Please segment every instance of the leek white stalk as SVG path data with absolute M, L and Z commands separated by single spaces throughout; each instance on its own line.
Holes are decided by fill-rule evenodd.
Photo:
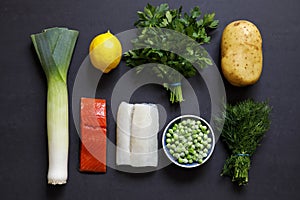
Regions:
M 67 179 L 68 173 L 68 147 L 69 143 L 68 124 L 68 96 L 67 87 L 66 83 L 60 80 L 52 80 L 50 79 L 48 83 L 47 109 L 47 120 L 48 150 L 49 158 L 48 181 L 49 184 L 65 184 Z
M 47 104 L 47 125 L 48 147 L 48 157 L 49 161 L 48 176 L 48 183 L 54 185 L 59 184 L 64 184 L 67 182 L 68 174 L 68 155 L 69 141 L 68 118 L 68 101 L 67 78 L 67 74 L 73 51 L 78 35 L 78 31 L 72 30 L 65 28 L 51 28 L 43 31 L 42 33 L 31 35 L 32 41 L 42 66 L 47 78 L 48 89 Z

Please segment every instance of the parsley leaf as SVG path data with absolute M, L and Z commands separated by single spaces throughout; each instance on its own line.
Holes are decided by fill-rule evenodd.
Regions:
M 181 38 L 176 38 L 167 32 L 159 29 L 162 28 L 173 30 L 188 36 L 200 44 L 209 43 L 211 38 L 209 34 L 210 30 L 217 28 L 219 21 L 214 19 L 215 13 L 205 14 L 202 19 L 199 7 L 195 7 L 188 13 L 182 14 L 182 7 L 175 9 L 170 9 L 168 4 L 164 3 L 156 7 L 148 3 L 143 12 L 137 11 L 138 19 L 134 24 L 137 28 L 140 28 L 137 38 L 132 41 L 134 49 L 129 51 L 124 54 L 124 58 L 128 66 L 133 67 L 148 63 L 158 63 L 155 67 L 152 68 L 152 73 L 163 80 L 165 88 L 170 91 L 170 99 L 171 103 L 183 101 L 182 93 L 180 84 L 183 77 L 189 78 L 196 75 L 196 70 L 194 67 L 195 63 L 200 69 L 212 64 L 212 62 L 204 49 L 199 50 L 199 46 L 187 46 L 189 43 Z M 157 48 L 153 48 L 157 44 L 163 45 L 167 49 L 172 48 L 177 50 L 177 51 L 183 48 L 181 57 L 171 51 L 167 51 Z M 136 71 L 139 73 L 144 70 L 140 67 Z M 152 48 L 145 48 L 148 44 Z M 189 61 L 185 59 L 189 57 Z M 177 70 L 177 74 L 173 72 Z

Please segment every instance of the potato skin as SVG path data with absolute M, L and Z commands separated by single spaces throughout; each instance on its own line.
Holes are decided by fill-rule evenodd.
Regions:
M 248 21 L 244 20 L 238 20 L 233 22 L 232 22 L 226 26 L 223 32 L 221 42 L 221 65 L 222 71 L 225 77 L 232 85 L 240 87 L 255 84 L 259 79 L 262 71 L 263 63 L 262 42 L 262 38 L 260 33 L 257 27 L 252 23 Z

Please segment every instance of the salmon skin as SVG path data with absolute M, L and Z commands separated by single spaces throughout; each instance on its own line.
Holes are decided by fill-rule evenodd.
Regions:
M 106 126 L 106 101 L 103 99 L 85 98 L 81 98 L 81 114 L 80 112 L 81 120 L 80 124 L 81 132 L 81 139 L 80 162 L 80 172 L 99 172 L 106 173 L 106 131 L 107 133 Z

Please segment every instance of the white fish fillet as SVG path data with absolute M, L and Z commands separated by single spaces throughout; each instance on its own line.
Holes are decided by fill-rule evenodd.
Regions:
M 118 165 L 130 165 L 134 167 L 144 167 L 149 166 L 156 167 L 158 164 L 158 155 L 157 151 L 158 147 L 157 140 L 157 134 L 159 130 L 159 118 L 158 109 L 156 105 L 152 104 L 130 104 L 122 102 L 119 107 L 117 115 L 117 140 L 116 163 Z
M 156 105 L 152 104 L 135 104 L 134 107 L 131 130 L 131 165 L 135 167 L 142 167 L 151 166 L 156 167 L 158 163 L 158 158 L 157 151 L 158 147 L 157 140 L 157 134 L 159 129 L 158 110 Z
M 131 125 L 133 109 L 133 105 L 123 102 L 119 105 L 117 116 L 117 137 L 116 141 L 117 145 L 116 154 L 116 164 L 119 165 L 130 165 L 130 145 L 131 129 Z

